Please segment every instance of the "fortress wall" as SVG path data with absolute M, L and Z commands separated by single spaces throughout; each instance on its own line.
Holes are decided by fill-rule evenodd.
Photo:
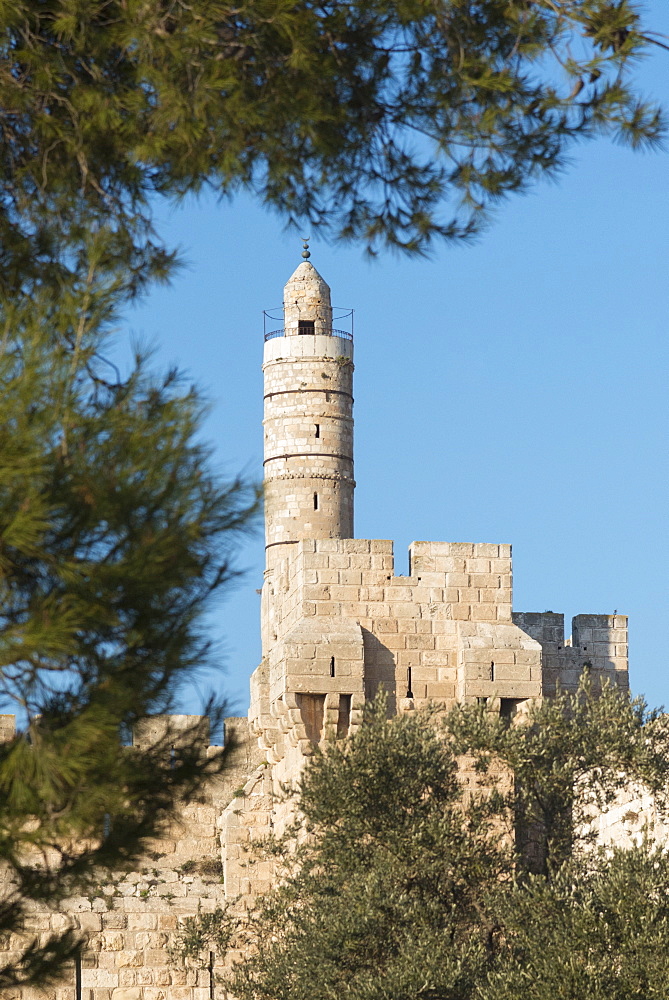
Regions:
M 275 570 L 270 596 L 275 612 L 263 689 L 260 675 L 251 714 L 257 729 L 265 729 L 257 720 L 268 711 L 277 715 L 276 705 L 288 694 L 301 691 L 342 692 L 339 683 L 328 684 L 327 666 L 344 619 L 360 627 L 364 645 L 364 662 L 349 671 L 356 679 L 348 694 L 372 697 L 380 687 L 389 693 L 392 708 L 417 708 L 434 700 L 447 702 L 481 697 L 525 699 L 541 694 L 540 645 L 511 621 L 511 546 L 494 544 L 415 542 L 410 549 L 411 576 L 394 576 L 393 542 L 386 540 L 344 539 L 302 539 Z M 303 646 L 295 648 L 295 629 L 302 630 Z M 306 641 L 310 628 L 314 631 L 310 643 Z
M 258 766 L 260 754 L 249 739 L 247 719 L 225 719 L 227 739 L 237 744 L 231 749 L 224 774 L 208 783 L 199 801 L 183 805 L 178 817 L 160 837 L 147 844 L 145 855 L 130 873 L 121 873 L 109 883 L 101 883 L 88 895 L 65 900 L 59 913 L 31 904 L 25 925 L 26 935 L 45 936 L 72 926 L 88 938 L 81 963 L 81 1000 L 210 1000 L 210 971 L 185 968 L 171 959 L 166 947 L 173 942 L 179 924 L 186 918 L 225 904 L 226 894 L 221 857 L 221 834 L 225 826 L 224 809 Z M 77 1000 L 75 967 L 70 967 L 58 984 L 38 990 L 27 988 L 3 991 L 3 1000 Z M 137 735 L 139 742 L 161 737 L 170 723 L 182 730 L 202 717 L 172 716 L 147 719 Z M 13 935 L 1 957 L 4 963 L 18 957 L 21 939 Z M 207 754 L 220 754 L 221 747 L 208 747 Z
M 552 612 L 513 612 L 513 622 L 541 644 L 543 653 L 544 694 L 554 695 L 558 685 L 562 690 L 575 691 L 581 675 L 586 668 L 594 680 L 600 681 L 607 678 L 618 686 L 625 688 L 629 686 L 628 669 L 628 618 L 623 615 L 577 615 L 572 620 L 572 636 L 564 638 L 564 615 Z

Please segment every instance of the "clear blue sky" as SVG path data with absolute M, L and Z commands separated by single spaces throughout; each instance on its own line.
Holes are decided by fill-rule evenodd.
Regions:
M 654 704 L 669 703 L 669 673 L 665 648 L 668 630 L 667 407 L 669 288 L 669 153 L 636 154 L 601 140 L 574 149 L 572 166 L 557 183 L 539 183 L 531 195 L 510 200 L 476 246 L 442 248 L 428 261 L 384 256 L 370 264 L 358 248 L 329 246 L 314 237 L 312 261 L 332 287 L 334 304 L 355 308 L 356 536 L 395 540 L 397 572 L 406 573 L 406 548 L 412 540 L 490 541 L 514 544 L 514 609 L 563 611 L 569 621 L 577 613 L 628 613 L 632 688 Z M 206 429 L 221 468 L 262 478 L 262 309 L 280 306 L 283 286 L 300 259 L 300 240 L 246 196 L 219 204 L 212 197 L 158 213 L 160 233 L 183 249 L 188 265 L 169 289 L 158 289 L 128 317 L 128 331 L 157 346 L 156 364 L 179 363 L 205 390 L 213 405 Z M 259 661 L 258 589 L 262 583 L 263 541 L 260 529 L 239 553 L 238 565 L 246 571 L 211 618 L 212 635 L 220 642 L 219 668 L 183 693 L 180 711 L 198 711 L 206 690 L 227 691 L 236 714 L 248 707 L 248 677 Z M 639 69 L 645 90 L 669 104 L 669 53 L 660 51 Z M 657 30 L 669 34 L 669 5 L 663 0 L 647 3 Z

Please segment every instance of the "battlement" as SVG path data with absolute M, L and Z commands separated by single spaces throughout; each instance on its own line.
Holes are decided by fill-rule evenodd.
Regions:
M 447 705 L 460 701 L 484 700 L 500 710 L 511 711 L 522 702 L 541 695 L 541 644 L 512 622 L 512 582 L 511 545 L 490 543 L 414 542 L 410 548 L 410 576 L 396 576 L 392 540 L 323 538 L 299 540 L 266 578 L 264 604 L 271 611 L 265 641 L 265 656 L 252 681 L 251 721 L 271 764 L 279 764 L 292 746 L 306 756 L 321 738 L 348 734 L 359 722 L 359 709 L 380 689 L 387 691 L 391 710 L 408 711 L 436 702 Z
M 572 691 L 576 689 L 580 677 L 584 670 L 589 670 L 594 679 L 608 677 L 612 682 L 624 688 L 628 688 L 628 619 L 625 615 L 580 614 L 572 618 L 571 636 L 565 637 L 564 615 L 548 611 L 543 613 L 533 612 L 513 612 L 513 621 L 525 632 L 541 643 L 543 655 L 544 694 L 554 695 L 557 685 L 564 690 Z
M 342 615 L 356 618 L 414 618 L 416 605 L 423 606 L 427 616 L 439 606 L 441 618 L 457 621 L 511 622 L 512 585 L 511 545 L 485 543 L 413 542 L 409 550 L 410 576 L 395 576 L 393 541 L 376 539 L 311 539 L 299 541 L 275 571 L 271 599 L 274 605 L 274 629 L 270 643 L 291 628 L 301 617 Z
M 216 734 L 211 732 L 210 720 L 208 716 L 175 714 L 162 714 L 146 717 L 140 720 L 131 732 L 127 745 L 140 748 L 146 748 L 154 746 L 162 741 L 170 741 L 174 746 L 183 740 L 200 744 L 206 750 L 216 752 L 227 743 L 228 739 L 234 732 L 237 736 L 246 729 L 246 719 L 238 717 L 230 717 L 223 720 Z M 14 738 L 17 734 L 16 716 L 12 714 L 0 715 L 0 742 L 6 742 Z M 123 739 L 121 731 L 118 739 Z

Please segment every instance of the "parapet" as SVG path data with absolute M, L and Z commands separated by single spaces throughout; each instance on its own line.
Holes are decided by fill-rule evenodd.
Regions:
M 140 748 L 148 748 L 171 738 L 176 743 L 184 739 L 198 741 L 205 749 L 218 750 L 227 743 L 227 734 L 235 733 L 235 741 L 239 741 L 240 735 L 247 727 L 247 720 L 242 717 L 229 717 L 222 721 L 219 739 L 212 736 L 209 716 L 200 715 L 162 714 L 146 717 L 138 722 L 130 735 L 129 745 Z M 0 714 L 0 742 L 6 742 L 14 738 L 17 732 L 16 716 L 12 714 Z
M 554 694 L 558 685 L 562 690 L 575 691 L 583 671 L 589 671 L 592 677 L 600 680 L 607 678 L 620 687 L 628 688 L 628 618 L 623 615 L 581 614 L 572 618 L 571 637 L 564 637 L 564 615 L 550 611 L 542 612 L 513 612 L 513 621 L 525 632 L 541 643 L 545 695 Z

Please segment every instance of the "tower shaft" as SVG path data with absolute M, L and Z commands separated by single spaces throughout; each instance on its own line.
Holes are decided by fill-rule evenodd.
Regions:
M 310 263 L 301 263 L 284 289 L 284 330 L 266 340 L 264 355 L 264 474 L 267 569 L 271 571 L 298 540 L 309 538 L 349 538 L 353 536 L 353 428 L 352 403 L 353 344 L 350 335 L 333 330 L 329 288 Z

